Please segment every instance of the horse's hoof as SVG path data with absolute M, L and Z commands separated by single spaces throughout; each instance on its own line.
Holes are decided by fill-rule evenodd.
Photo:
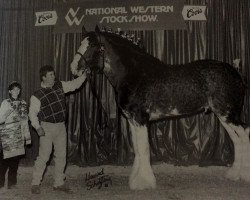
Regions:
M 241 173 L 241 176 L 240 176 L 242 180 L 247 181 L 245 182 L 250 182 L 250 177 L 249 172 L 247 173 Z
M 156 183 L 148 183 L 150 182 L 146 183 L 145 180 L 143 183 L 139 183 L 135 181 L 131 181 L 133 182 L 129 183 L 130 189 L 133 190 L 140 190 L 151 189 L 155 189 L 156 187 Z
M 156 187 L 156 180 L 154 175 L 150 176 L 144 176 L 144 177 L 138 174 L 137 176 L 132 179 L 132 177 L 129 181 L 129 185 L 131 190 L 138 190 L 151 189 L 155 189 Z
M 250 168 L 249 167 L 247 168 L 242 168 L 240 172 L 240 178 L 245 181 L 248 182 L 250 182 Z
M 228 179 L 235 181 L 239 180 L 240 178 L 240 169 L 238 168 L 231 167 L 226 173 L 225 177 Z

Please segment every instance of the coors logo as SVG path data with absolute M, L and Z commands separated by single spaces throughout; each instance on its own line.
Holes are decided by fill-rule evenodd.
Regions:
M 55 25 L 57 20 L 57 16 L 56 11 L 46 11 L 42 12 L 36 12 L 36 21 L 35 26 L 40 26 L 51 25 Z
M 205 12 L 206 8 L 206 6 L 189 6 L 185 5 L 183 8 L 182 13 L 184 20 L 206 20 Z

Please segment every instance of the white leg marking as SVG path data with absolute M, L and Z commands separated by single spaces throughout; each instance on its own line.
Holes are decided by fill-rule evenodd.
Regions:
M 237 126 L 233 125 L 234 124 L 229 124 L 232 128 L 238 135 L 239 141 L 240 139 L 240 143 L 239 145 L 241 149 L 240 150 L 238 153 L 240 153 L 241 158 L 240 169 L 239 173 L 240 179 L 250 182 L 250 148 L 249 137 L 250 127 L 247 127 L 245 130 L 241 125 Z
M 238 132 L 237 132 L 241 140 L 242 152 L 242 160 L 240 174 L 240 178 L 245 181 L 250 182 L 250 150 L 249 135 L 250 129 L 248 126 L 244 131 L 244 129 L 242 126 Z
M 137 143 L 137 138 L 135 132 L 136 130 L 133 125 L 130 124 L 130 127 L 132 135 L 132 140 L 135 157 L 134 158 L 134 162 L 132 167 L 132 171 L 129 178 L 129 185 L 131 185 L 131 183 L 138 172 L 139 168 L 139 158 L 138 154 L 139 155 Z
M 237 126 L 231 123 L 227 124 L 224 120 L 219 118 L 222 124 L 227 131 L 234 144 L 234 151 L 235 157 L 233 165 L 228 171 L 226 175 L 226 177 L 232 180 L 237 180 L 241 179 L 250 182 L 250 144 L 249 139 L 250 127 L 247 127 L 245 130 L 241 125 Z
M 240 179 L 240 174 L 242 159 L 242 151 L 241 140 L 237 135 L 232 127 L 220 118 L 219 118 L 221 123 L 228 133 L 233 142 L 234 146 L 234 161 L 232 167 L 227 171 L 226 176 L 227 178 L 235 181 Z
M 131 174 L 129 180 L 129 185 L 131 189 L 136 190 L 148 189 L 152 188 L 156 188 L 156 180 L 151 167 L 150 162 L 150 155 L 148 137 L 148 131 L 146 126 L 140 126 L 134 122 L 129 121 L 130 127 L 131 127 L 132 137 L 134 148 L 135 157 L 133 165 Z

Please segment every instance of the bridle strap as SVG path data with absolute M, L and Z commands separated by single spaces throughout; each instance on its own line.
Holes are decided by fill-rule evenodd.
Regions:
M 80 52 L 76 52 L 76 54 L 80 55 L 82 60 L 84 60 L 85 63 L 88 68 L 88 63 L 86 59 Z
M 105 66 L 105 54 L 104 56 L 105 50 L 99 50 L 101 51 L 100 54 L 101 52 L 102 62 L 102 68 L 100 69 L 101 73 L 103 73 Z
M 103 41 L 102 43 L 102 39 L 100 35 L 100 34 L 98 35 L 99 39 L 100 51 L 102 59 L 102 69 L 101 67 L 100 71 L 102 74 L 105 67 L 105 55 L 104 57 L 105 50 L 101 48 L 104 47 L 105 47 Z

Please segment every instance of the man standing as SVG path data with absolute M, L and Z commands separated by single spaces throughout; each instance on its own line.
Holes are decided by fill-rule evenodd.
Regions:
M 29 115 L 32 125 L 36 130 L 40 138 L 39 154 L 35 162 L 33 174 L 32 184 L 31 191 L 34 194 L 40 194 L 40 183 L 41 183 L 43 174 L 46 168 L 46 164 L 50 157 L 52 151 L 52 147 L 54 144 L 54 157 L 55 165 L 54 180 L 54 184 L 53 189 L 57 191 L 62 191 L 68 193 L 72 193 L 72 191 L 69 187 L 65 185 L 65 175 L 64 171 L 66 164 L 66 155 L 67 135 L 65 125 L 66 112 L 65 97 L 65 93 L 73 91 L 81 86 L 86 79 L 86 74 L 84 73 L 80 76 L 72 81 L 55 81 L 55 72 L 52 66 L 47 65 L 40 68 L 40 73 L 41 87 L 39 90 L 35 91 L 30 100 L 30 106 Z

